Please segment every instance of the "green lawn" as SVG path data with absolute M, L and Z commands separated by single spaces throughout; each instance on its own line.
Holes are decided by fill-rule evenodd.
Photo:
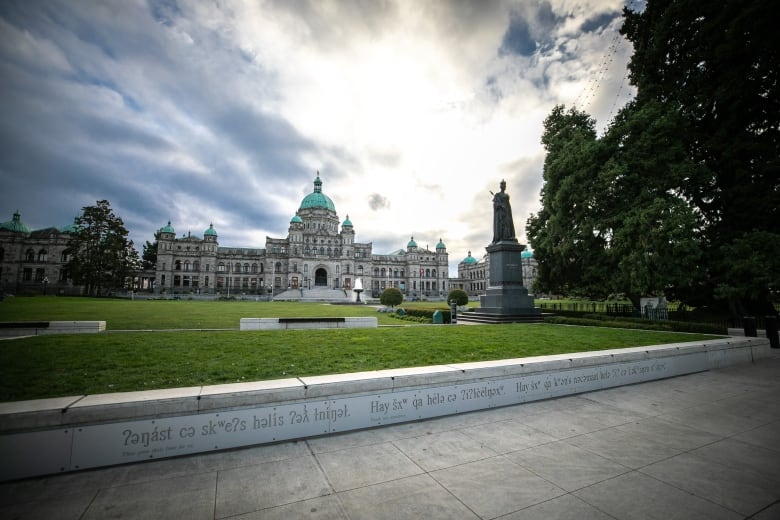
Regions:
M 8 401 L 61 396 L 215 384 L 358 371 L 511 358 L 698 340 L 714 337 L 663 332 L 538 324 L 384 327 L 376 329 L 351 329 L 304 331 L 204 331 L 142 332 L 147 329 L 190 328 L 237 328 L 239 317 L 302 316 L 378 316 L 380 323 L 403 324 L 369 307 L 289 303 L 99 300 L 75 298 L 13 298 L 0 302 L 0 321 L 61 319 L 66 320 L 106 319 L 110 332 L 94 335 L 57 335 L 0 341 L 0 401 Z

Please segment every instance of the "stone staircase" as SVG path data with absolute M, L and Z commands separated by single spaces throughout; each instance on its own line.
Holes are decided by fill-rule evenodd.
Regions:
M 485 324 L 518 323 L 540 323 L 544 321 L 544 316 L 549 314 L 526 314 L 504 315 L 484 313 L 477 311 L 470 311 L 457 314 L 457 322 L 463 322 Z
M 275 295 L 273 299 L 277 301 L 292 301 L 315 302 L 334 302 L 343 303 L 353 301 L 354 295 L 351 291 L 347 291 L 339 289 L 333 289 L 325 287 L 317 287 L 310 289 L 290 289 Z

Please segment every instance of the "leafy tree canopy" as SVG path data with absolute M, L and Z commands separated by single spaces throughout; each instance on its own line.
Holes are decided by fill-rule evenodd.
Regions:
M 637 304 L 639 296 L 661 294 L 696 305 L 726 299 L 733 311 L 773 312 L 769 301 L 778 289 L 777 245 L 780 241 L 780 66 L 780 44 L 770 11 L 770 2 L 650 0 L 642 13 L 625 9 L 622 32 L 636 49 L 629 65 L 629 78 L 637 88 L 637 98 L 618 113 L 603 136 L 597 137 L 592 119 L 582 111 L 556 106 L 545 121 L 542 142 L 546 150 L 541 210 L 527 221 L 527 233 L 539 264 L 536 290 L 594 297 L 623 292 Z
M 139 265 L 139 258 L 132 241 L 128 239 L 128 232 L 120 218 L 114 214 L 107 200 L 100 200 L 93 206 L 83 207 L 83 214 L 75 219 L 76 230 L 70 237 L 68 248 L 72 255 L 67 267 L 74 282 L 79 285 L 84 285 L 86 294 L 93 296 L 102 296 L 107 290 L 125 287 Z

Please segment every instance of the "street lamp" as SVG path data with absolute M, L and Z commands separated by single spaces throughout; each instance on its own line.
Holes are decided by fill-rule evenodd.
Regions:
M 47 293 L 47 285 L 49 282 L 48 278 L 46 277 L 44 277 L 42 281 L 43 287 L 43 295 L 45 296 Z

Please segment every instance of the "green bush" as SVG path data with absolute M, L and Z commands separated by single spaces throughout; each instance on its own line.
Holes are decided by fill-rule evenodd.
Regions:
M 380 301 L 383 305 L 393 307 L 402 303 L 403 299 L 403 295 L 399 289 L 390 287 L 386 289 L 381 293 L 380 297 Z
M 579 317 L 563 316 L 553 316 L 545 318 L 545 323 L 589 326 L 619 328 L 667 331 L 722 335 L 726 332 L 720 327 L 710 324 L 661 320 L 650 320 L 639 318 L 628 318 L 597 314 L 587 314 Z
M 454 300 L 458 306 L 467 305 L 469 301 L 467 293 L 461 289 L 452 289 L 448 294 L 447 298 L 447 302 L 451 302 Z
M 430 323 L 433 319 L 433 313 L 438 310 L 442 315 L 443 323 L 451 323 L 451 313 L 449 309 L 410 309 L 406 308 L 405 311 L 407 316 L 411 316 L 424 318 Z

